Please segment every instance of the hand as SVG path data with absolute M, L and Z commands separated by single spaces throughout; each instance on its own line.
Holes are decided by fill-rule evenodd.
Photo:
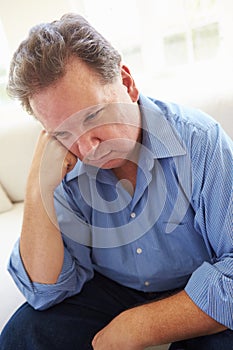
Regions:
M 50 190 L 54 190 L 59 184 L 67 173 L 73 169 L 78 159 L 70 152 L 58 141 L 53 137 L 48 134 L 44 129 L 40 134 L 35 151 L 29 174 L 29 182 L 33 182 L 37 181 L 43 191 Z
M 141 327 L 140 322 L 137 318 L 136 308 L 133 308 L 122 313 L 111 321 L 108 325 L 95 335 L 92 344 L 94 350 L 131 350 L 144 350 L 145 346 L 143 344 L 143 332 Z

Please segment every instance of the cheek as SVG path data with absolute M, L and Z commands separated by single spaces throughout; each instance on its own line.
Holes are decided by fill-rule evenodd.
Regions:
M 77 144 L 73 144 L 69 149 L 71 153 L 73 153 L 76 157 L 82 161 L 83 157 L 80 152 L 79 149 L 79 148 Z
M 124 125 L 118 128 L 117 129 L 115 133 L 115 138 L 118 138 L 123 140 L 123 142 L 130 144 L 134 144 L 138 139 L 139 130 L 136 127 L 132 126 Z
M 80 152 L 79 149 L 77 142 L 65 141 L 63 140 L 62 142 L 60 141 L 64 147 L 76 156 L 81 160 L 82 157 Z

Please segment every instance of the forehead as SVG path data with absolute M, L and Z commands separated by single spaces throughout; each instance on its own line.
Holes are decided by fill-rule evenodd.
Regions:
M 73 114 L 84 111 L 90 108 L 90 110 L 97 105 L 107 102 L 109 93 L 105 85 L 101 84 L 100 80 L 92 70 L 83 63 L 78 61 L 75 65 L 69 66 L 64 77 L 63 77 L 54 84 L 33 95 L 30 99 L 30 104 L 36 118 L 43 124 L 46 129 L 55 127 Z

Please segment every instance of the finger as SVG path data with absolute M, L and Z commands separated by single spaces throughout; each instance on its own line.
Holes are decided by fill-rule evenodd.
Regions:
M 65 159 L 64 164 L 65 167 L 67 172 L 70 172 L 75 166 L 77 162 L 77 157 L 70 152 L 68 152 Z

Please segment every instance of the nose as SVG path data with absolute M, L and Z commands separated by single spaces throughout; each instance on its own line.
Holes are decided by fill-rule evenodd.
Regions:
M 80 159 L 83 159 L 90 156 L 90 157 L 94 157 L 95 156 L 95 152 L 98 147 L 100 143 L 100 141 L 97 137 L 93 137 L 90 133 L 85 133 L 85 134 L 79 137 L 76 141 L 76 145 L 78 149 L 78 152 L 80 156 Z

